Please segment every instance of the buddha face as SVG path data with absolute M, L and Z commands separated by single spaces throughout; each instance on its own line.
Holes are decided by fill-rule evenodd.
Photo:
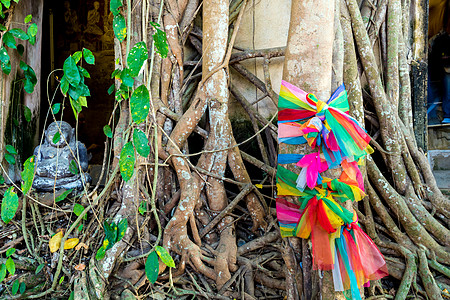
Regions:
M 98 10 L 100 6 L 100 4 L 97 0 L 96 2 L 95 0 L 94 5 L 95 10 Z
M 72 133 L 72 129 L 70 125 L 67 123 L 63 121 L 57 121 L 59 122 L 54 122 L 50 124 L 46 132 L 46 138 L 49 144 L 50 144 L 55 147 L 63 147 L 67 145 L 70 141 Z M 55 143 L 53 143 L 54 136 L 59 132 L 58 127 L 59 126 L 61 130 L 59 140 Z

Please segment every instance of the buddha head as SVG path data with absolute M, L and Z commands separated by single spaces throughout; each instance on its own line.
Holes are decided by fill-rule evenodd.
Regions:
M 48 127 L 45 134 L 47 142 L 54 147 L 64 147 L 69 144 L 70 144 L 72 140 L 74 137 L 74 130 L 67 122 L 63 121 L 58 121 L 51 123 Z M 60 136 L 59 140 L 55 143 L 53 141 L 55 135 L 59 132 L 58 127 L 60 127 L 61 133 L 60 131 Z

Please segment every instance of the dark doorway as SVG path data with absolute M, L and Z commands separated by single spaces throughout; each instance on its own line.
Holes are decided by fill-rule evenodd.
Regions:
M 72 0 L 68 1 L 54 0 L 47 0 L 44 4 L 42 63 L 42 91 L 40 133 L 44 130 L 44 123 L 50 103 L 47 98 L 47 85 L 51 100 L 58 85 L 58 80 L 62 75 L 62 71 L 55 71 L 49 79 L 49 74 L 56 69 L 61 69 L 66 58 L 70 55 L 85 48 L 91 50 L 94 54 L 96 61 L 94 67 L 83 62 L 83 67 L 87 69 L 92 78 L 85 81 L 92 95 L 87 99 L 88 106 L 80 113 L 78 121 L 78 139 L 85 144 L 92 157 L 89 164 L 102 164 L 105 138 L 103 131 L 103 126 L 108 123 L 114 107 L 114 95 L 108 95 L 107 91 L 113 82 L 109 77 L 114 69 L 114 35 L 112 27 L 112 15 L 109 10 L 109 0 Z M 62 113 L 62 119 L 75 127 L 76 121 L 68 99 L 64 103 L 64 109 Z M 52 103 L 63 103 L 63 95 L 58 91 Z M 55 116 L 60 121 L 61 112 Z M 48 119 L 47 126 L 54 120 Z

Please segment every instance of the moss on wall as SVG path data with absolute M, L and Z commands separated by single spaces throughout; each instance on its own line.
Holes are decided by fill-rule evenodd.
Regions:
M 14 166 L 8 165 L 8 172 L 11 178 L 16 181 L 20 179 L 20 172 L 22 163 L 30 156 L 32 155 L 35 145 L 34 138 L 37 128 L 37 118 L 33 115 L 31 115 L 31 120 L 28 122 L 25 117 L 24 92 L 22 78 L 16 75 L 16 79 L 11 82 L 11 95 L 10 97 L 8 114 L 6 123 L 4 140 L 5 144 L 14 146 L 18 153 L 16 156 L 16 165 Z

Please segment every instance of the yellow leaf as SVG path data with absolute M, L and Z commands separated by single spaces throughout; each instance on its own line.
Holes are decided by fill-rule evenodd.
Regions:
M 262 184 L 255 184 L 255 188 L 256 187 L 260 189 L 264 188 L 263 187 Z
M 62 238 L 63 238 L 63 232 L 61 231 L 57 233 L 50 239 L 49 244 L 50 251 L 53 253 L 57 251 L 60 247 Z
M 77 238 L 70 238 L 72 239 L 68 239 L 64 244 L 64 249 L 71 249 L 75 247 L 79 242 L 79 239 Z

